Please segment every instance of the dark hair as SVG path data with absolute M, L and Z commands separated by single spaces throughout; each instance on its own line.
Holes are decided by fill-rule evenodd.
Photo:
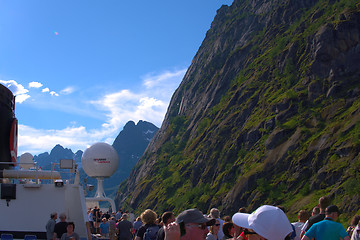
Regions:
M 173 215 L 174 217 L 174 213 L 169 211 L 170 212 L 167 212 L 163 213 L 162 218 L 162 222 L 165 224 L 167 224 L 167 222 Z
M 312 211 L 312 213 L 317 214 L 321 213 L 320 212 L 320 208 L 317 206 L 315 206 Z
M 277 207 L 283 211 L 285 214 L 285 208 L 283 206 L 279 205 L 275 206 Z
M 231 236 L 230 231 L 234 226 L 235 225 L 231 222 L 225 222 L 223 225 L 222 230 L 223 228 L 223 233 L 228 237 L 234 237 L 232 236 Z
M 310 215 L 309 214 L 306 210 L 300 210 L 298 214 L 298 219 L 303 222 L 304 222 L 309 219 Z
M 360 217 L 359 215 L 355 215 L 351 220 L 351 221 L 350 225 L 353 226 L 357 225 L 359 223 Z
M 69 222 L 68 221 L 67 226 L 72 225 L 73 226 L 73 230 L 75 230 L 75 226 L 74 222 Z
M 230 216 L 225 216 L 224 219 L 225 222 L 231 222 L 231 220 L 232 220 Z
M 320 209 L 326 209 L 330 204 L 330 198 L 326 196 L 324 196 L 320 198 L 319 201 L 319 205 Z
M 240 213 L 247 213 L 247 212 L 246 208 L 242 207 L 237 211 Z

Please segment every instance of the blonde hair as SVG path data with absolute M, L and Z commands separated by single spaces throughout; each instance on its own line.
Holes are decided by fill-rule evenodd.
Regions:
M 141 215 L 140 217 L 143 223 L 148 224 L 153 224 L 155 223 L 157 219 L 157 215 L 154 211 L 150 209 L 146 209 Z

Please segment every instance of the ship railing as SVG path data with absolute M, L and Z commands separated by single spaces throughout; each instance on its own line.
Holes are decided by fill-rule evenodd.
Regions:
M 60 159 L 60 163 L 51 163 L 51 170 L 42 170 L 39 166 L 38 162 L 32 163 L 21 163 L 22 168 L 28 168 L 23 165 L 30 165 L 28 169 L 16 169 L 12 168 L 19 165 L 19 163 L 9 162 L 0 162 L 0 165 L 7 165 L 13 169 L 3 169 L 3 167 L 0 167 L 0 178 L 17 179 L 21 182 L 25 180 L 35 180 L 35 184 L 40 184 L 41 180 L 47 180 L 51 182 L 49 183 L 53 183 L 56 181 L 62 181 L 61 173 L 64 174 L 68 173 L 69 178 L 66 183 L 72 182 L 76 183 L 80 183 L 77 169 L 77 165 L 75 161 L 69 159 L 61 160 Z M 56 165 L 60 165 L 60 171 L 54 169 Z M 74 179 L 71 178 L 71 175 L 75 175 Z

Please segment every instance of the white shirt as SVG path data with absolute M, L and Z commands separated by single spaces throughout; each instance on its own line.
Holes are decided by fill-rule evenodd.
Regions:
M 219 239 L 223 238 L 224 235 L 222 227 L 225 221 L 220 219 L 221 218 L 217 218 L 218 222 L 219 220 L 220 226 L 219 231 L 217 235 L 218 236 L 218 240 Z
M 303 222 L 293 222 L 295 223 L 291 223 L 295 228 L 296 234 L 296 238 L 295 236 L 294 240 L 300 240 L 300 234 L 302 230 L 302 226 L 303 227 L 305 223 Z

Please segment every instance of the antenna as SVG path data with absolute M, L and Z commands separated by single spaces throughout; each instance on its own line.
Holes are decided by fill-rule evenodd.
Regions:
M 31 153 L 25 152 L 27 153 L 22 154 L 19 160 L 19 165 L 22 169 L 26 169 L 27 170 L 34 167 L 34 163 L 33 156 Z
M 86 149 L 82 156 L 81 162 L 85 173 L 90 177 L 97 178 L 97 190 L 94 198 L 85 198 L 89 202 L 93 202 L 106 201 L 110 202 L 113 211 L 117 210 L 116 209 L 113 199 L 107 198 L 103 188 L 103 184 L 104 178 L 108 178 L 114 174 L 118 167 L 118 155 L 115 149 L 111 145 L 102 142 L 98 142 Z

